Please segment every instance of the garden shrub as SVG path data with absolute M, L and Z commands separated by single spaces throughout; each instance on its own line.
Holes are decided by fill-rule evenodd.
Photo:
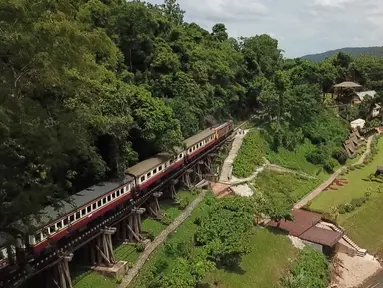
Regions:
M 172 218 L 168 215 L 166 214 L 165 213 L 161 219 L 161 223 L 165 224 L 163 225 L 168 225 L 172 223 Z
M 135 246 L 137 252 L 143 252 L 145 249 L 145 244 L 143 243 L 137 243 Z
M 330 274 L 329 261 L 323 253 L 317 251 L 310 247 L 306 247 L 299 252 L 298 257 L 294 264 L 292 270 L 291 268 L 290 274 L 282 278 L 280 287 L 283 288 L 297 287 L 312 288 L 325 288 L 329 286 L 330 280 Z
M 183 198 L 179 201 L 178 206 L 181 210 L 182 210 L 186 208 L 189 204 L 190 202 L 189 198 Z
M 341 204 L 337 206 L 339 214 L 343 214 L 347 213 L 346 209 L 346 205 L 345 204 Z

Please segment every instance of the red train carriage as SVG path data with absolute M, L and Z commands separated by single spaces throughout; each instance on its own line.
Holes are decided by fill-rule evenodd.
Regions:
M 189 138 L 184 141 L 186 149 L 179 149 L 177 155 L 172 155 L 168 153 L 160 153 L 153 157 L 139 163 L 125 170 L 126 178 L 122 181 L 103 182 L 88 188 L 71 196 L 70 201 L 62 201 L 62 207 L 59 212 L 50 206 L 45 208 L 42 212 L 43 215 L 38 223 L 30 223 L 39 229 L 34 235 L 29 235 L 26 241 L 28 245 L 33 251 L 35 255 L 39 255 L 47 246 L 56 243 L 61 239 L 71 235 L 91 221 L 104 214 L 121 204 L 127 201 L 131 201 L 135 192 L 139 192 L 148 188 L 156 182 L 168 175 L 204 151 L 215 145 L 227 137 L 234 128 L 233 122 L 231 121 L 205 130 Z M 0 244 L 0 252 L 4 255 L 0 257 L 0 269 L 8 265 L 8 258 L 7 250 Z
M 118 182 L 103 182 L 88 188 L 71 196 L 70 203 L 64 200 L 62 203 L 63 207 L 58 212 L 53 206 L 48 206 L 42 211 L 43 215 L 39 223 L 32 223 L 32 225 L 40 229 L 34 235 L 29 235 L 29 244 L 32 248 L 35 254 L 40 254 L 47 245 L 56 243 L 59 240 L 84 226 L 91 221 L 111 210 L 120 204 L 125 202 L 132 198 L 131 193 L 135 186 L 135 180 L 131 177 L 127 176 L 124 181 Z

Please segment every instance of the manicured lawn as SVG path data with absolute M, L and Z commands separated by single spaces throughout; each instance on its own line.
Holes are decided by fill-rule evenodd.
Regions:
M 305 179 L 296 175 L 288 173 L 280 173 L 264 170 L 258 177 L 253 180 L 252 185 L 256 189 L 262 192 L 263 195 L 272 200 L 276 198 L 284 199 L 291 205 L 301 199 L 307 194 L 311 192 L 323 179 L 322 178 L 314 179 L 316 180 Z
M 350 238 L 362 248 L 367 249 L 372 254 L 382 250 L 383 248 L 383 213 L 382 209 L 383 205 L 383 194 L 374 197 L 361 207 L 356 209 L 353 213 L 343 215 L 349 217 L 339 217 L 339 224 L 346 229 L 346 232 Z
M 328 190 L 323 192 L 317 197 L 313 201 L 309 208 L 328 212 L 331 208 L 340 204 L 349 203 L 353 199 L 363 197 L 369 187 L 374 191 L 368 201 L 360 207 L 356 208 L 353 212 L 339 215 L 337 222 L 342 226 L 353 241 L 363 248 L 368 249 L 372 254 L 383 248 L 383 197 L 383 193 L 376 193 L 377 187 L 382 187 L 383 183 L 369 182 L 361 180 L 376 171 L 376 167 L 383 164 L 383 139 L 380 139 L 378 146 L 379 151 L 370 164 L 361 169 L 352 171 L 347 175 L 338 177 L 348 179 L 348 184 L 342 187 L 338 187 L 337 191 Z
M 346 175 L 337 177 L 340 179 L 347 179 L 348 183 L 344 187 L 334 186 L 339 190 L 332 190 L 324 191 L 314 199 L 310 207 L 314 209 L 326 212 L 330 211 L 331 207 L 350 202 L 352 199 L 356 198 L 363 197 L 368 187 L 371 187 L 374 191 L 379 185 L 383 185 L 380 183 L 363 181 L 362 179 L 368 177 L 372 173 L 376 172 L 376 167 L 383 164 L 383 139 L 381 139 L 378 144 L 379 153 L 375 156 L 373 161 L 369 164 L 361 169 L 357 169 L 353 171 Z M 344 218 L 349 216 L 348 215 L 347 214 L 340 216 Z
M 251 237 L 250 241 L 252 249 L 250 253 L 242 258 L 239 271 L 217 270 L 207 276 L 205 281 L 213 287 L 228 288 L 234 287 L 239 288 L 257 287 L 255 288 L 265 288 L 276 287 L 281 277 L 289 270 L 292 265 L 296 255 L 296 250 L 292 245 L 289 239 L 284 235 L 274 233 L 265 228 L 254 228 L 254 233 Z
M 277 152 L 270 150 L 267 153 L 267 157 L 270 162 L 277 165 L 295 170 L 302 171 L 313 176 L 317 175 L 323 171 L 322 167 L 315 165 L 311 163 L 306 160 L 306 155 L 311 151 L 315 149 L 315 146 L 307 139 L 302 145 L 298 146 L 295 151 L 290 151 L 282 147 L 279 148 Z
M 71 270 L 72 281 L 73 287 L 78 288 L 95 288 L 93 287 L 102 288 L 110 288 L 117 287 L 117 285 L 116 280 L 108 277 L 106 277 L 85 268 L 77 267 L 75 272 L 74 274 Z

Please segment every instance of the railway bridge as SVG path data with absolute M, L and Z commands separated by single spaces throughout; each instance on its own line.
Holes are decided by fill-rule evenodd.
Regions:
M 40 279 L 39 287 L 48 287 L 71 288 L 72 286 L 69 268 L 69 262 L 79 254 L 85 265 L 93 267 L 96 271 L 112 271 L 125 273 L 125 268 L 121 268 L 124 264 L 116 261 L 113 250 L 113 241 L 117 240 L 132 243 L 144 242 L 146 238 L 141 229 L 141 216 L 146 213 L 153 217 L 160 217 L 161 211 L 157 200 L 164 195 L 175 197 L 177 184 L 191 188 L 197 183 L 209 176 L 211 181 L 216 176 L 212 171 L 212 165 L 217 153 L 226 141 L 232 140 L 232 133 L 247 123 L 246 122 L 228 131 L 227 135 L 206 149 L 197 154 L 183 165 L 146 188 L 135 192 L 137 196 L 119 204 L 111 210 L 90 221 L 84 226 L 70 234 L 70 237 L 65 237 L 36 257 L 31 257 L 22 265 L 9 265 L 8 269 L 0 269 L 0 288 L 18 287 L 31 278 Z M 114 196 L 119 196 L 118 192 Z

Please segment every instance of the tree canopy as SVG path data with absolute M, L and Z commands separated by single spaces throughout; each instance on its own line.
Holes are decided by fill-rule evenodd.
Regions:
M 306 137 L 326 151 L 324 163 L 336 152 L 347 134 L 347 127 L 323 105 L 323 95 L 329 92 L 334 82 L 353 76 L 372 89 L 381 89 L 382 59 L 365 56 L 357 59 L 341 54 L 317 64 L 301 59 L 285 59 L 276 39 L 265 34 L 235 39 L 229 37 L 224 23 L 217 23 L 209 32 L 196 24 L 184 22 L 184 12 L 175 0 L 167 0 L 160 6 L 137 1 L 103 0 L 54 0 L 30 1 L 5 0 L 0 3 L 1 34 L 0 39 L 0 139 L 0 200 L 0 229 L 41 209 L 44 205 L 51 204 L 104 178 L 120 177 L 125 168 L 160 151 L 168 151 L 180 144 L 183 138 L 188 137 L 208 126 L 227 119 L 245 119 L 256 111 L 267 119 L 267 130 L 275 148 L 282 145 L 292 150 Z

